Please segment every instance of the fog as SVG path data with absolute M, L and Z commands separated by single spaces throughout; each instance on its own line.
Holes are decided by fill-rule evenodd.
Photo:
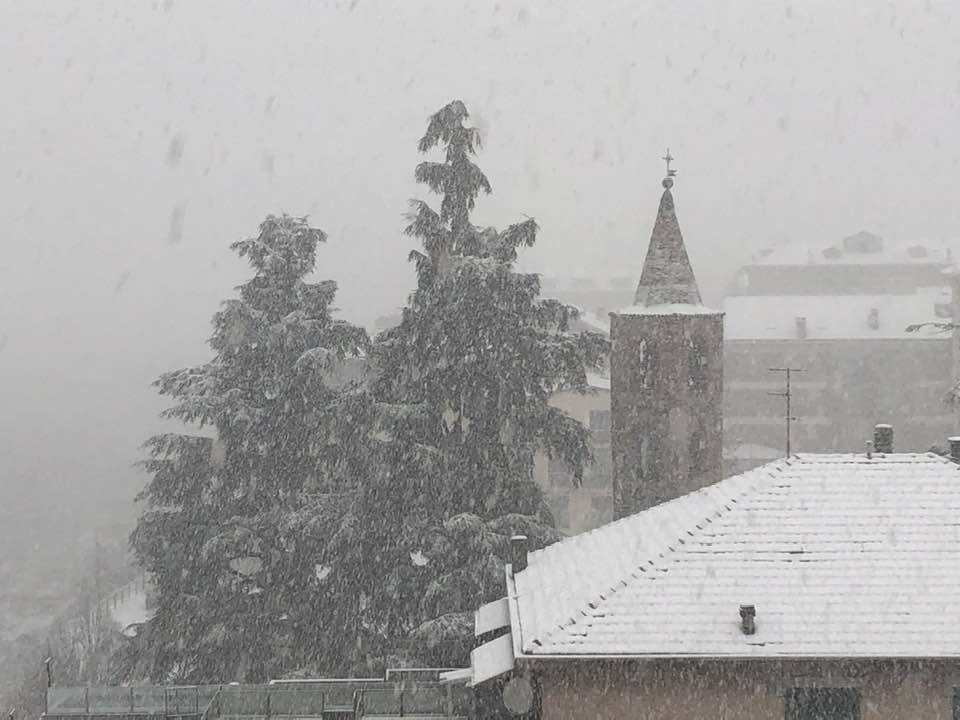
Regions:
M 758 248 L 770 244 L 837 237 L 864 229 L 895 239 L 946 240 L 960 228 L 958 145 L 954 140 L 960 117 L 960 13 L 951 3 L 804 2 L 800 3 L 446 2 L 88 2 L 74 2 L 9 2 L 0 11 L 0 69 L 4 98 L 0 122 L 0 187 L 3 236 L 0 257 L 0 514 L 12 538 L 40 507 L 66 508 L 77 532 L 133 512 L 128 503 L 144 480 L 132 467 L 164 404 L 149 384 L 163 371 L 206 360 L 210 316 L 248 271 L 226 246 L 251 234 L 270 211 L 307 215 L 330 236 L 319 257 L 320 276 L 337 279 L 343 316 L 368 325 L 401 305 L 412 281 L 403 216 L 415 188 L 416 144 L 427 116 L 452 98 L 462 98 L 485 136 L 479 160 L 495 191 L 477 207 L 480 221 L 501 225 L 530 214 L 541 224 L 540 242 L 521 259 L 522 269 L 562 275 L 638 275 L 659 195 L 665 147 L 676 157 L 678 214 L 705 295 L 716 304 L 731 273 Z

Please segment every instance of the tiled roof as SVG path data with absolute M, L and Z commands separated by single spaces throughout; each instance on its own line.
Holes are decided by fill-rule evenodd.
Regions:
M 960 656 L 960 473 L 954 463 L 933 454 L 801 455 L 778 461 L 529 554 L 528 568 L 507 579 L 515 652 L 530 656 L 912 657 Z M 756 606 L 756 634 L 744 635 L 740 628 L 739 606 Z

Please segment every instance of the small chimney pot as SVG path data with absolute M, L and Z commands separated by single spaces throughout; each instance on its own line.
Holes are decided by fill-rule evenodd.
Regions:
M 873 451 L 873 441 L 866 441 L 866 456 L 867 460 L 872 459 Z
M 948 438 L 950 459 L 954 462 L 960 464 L 960 436 L 953 436 Z
M 750 604 L 751 605 L 741 605 L 739 611 L 741 619 L 741 629 L 744 635 L 754 635 L 756 630 L 755 619 L 756 611 L 754 605 Z
M 526 569 L 528 560 L 527 549 L 527 544 L 528 538 L 524 535 L 516 535 L 511 537 L 510 543 L 511 545 L 511 564 L 513 575 Z
M 894 451 L 894 445 L 893 438 L 894 434 L 893 427 L 888 424 L 876 424 L 874 431 L 874 447 L 877 453 L 892 454 Z

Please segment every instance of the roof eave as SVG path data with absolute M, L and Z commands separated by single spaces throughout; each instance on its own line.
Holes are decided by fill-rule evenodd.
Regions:
M 700 654 L 696 653 L 680 654 L 675 653 L 659 654 L 654 653 L 594 654 L 526 654 L 515 655 L 517 661 L 528 664 L 544 661 L 618 661 L 629 660 L 633 661 L 688 660 L 719 661 L 780 660 L 844 660 L 853 661 L 894 660 L 915 661 L 960 660 L 960 651 L 956 654 L 929 655 L 903 654 L 868 654 L 860 655 L 819 653 L 801 654 Z
M 513 573 L 511 564 L 506 564 L 505 569 L 506 587 L 512 644 L 515 661 L 519 659 L 523 654 L 522 634 L 520 620 L 516 584 Z

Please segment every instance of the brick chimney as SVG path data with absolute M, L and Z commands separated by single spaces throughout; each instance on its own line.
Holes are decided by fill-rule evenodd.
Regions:
M 953 436 L 948 438 L 950 459 L 960 465 L 960 436 Z
M 892 454 L 894 450 L 893 427 L 888 424 L 876 424 L 874 431 L 874 448 L 878 453 L 887 454 Z

